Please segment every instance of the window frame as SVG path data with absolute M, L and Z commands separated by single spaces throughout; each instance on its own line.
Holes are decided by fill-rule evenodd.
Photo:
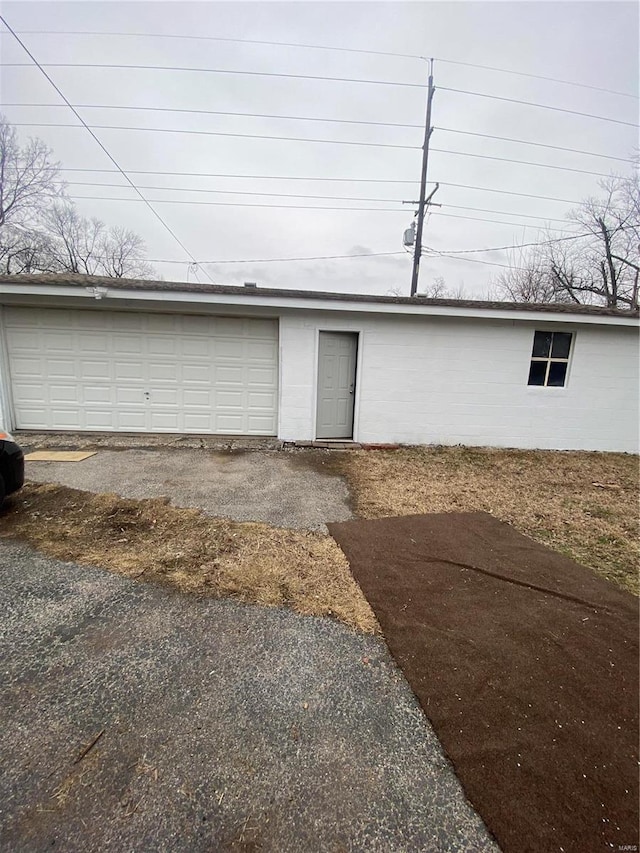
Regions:
M 527 389 L 552 389 L 559 391 L 566 389 L 568 385 L 569 375 L 576 339 L 576 332 L 571 329 L 555 329 L 535 327 L 529 360 L 529 364 L 527 378 Z M 553 357 L 551 354 L 553 350 L 553 336 L 558 333 L 570 335 L 569 353 L 566 358 Z M 551 334 L 551 339 L 549 350 L 549 355 L 544 357 L 533 355 L 536 333 Z M 566 369 L 564 381 L 563 385 L 550 385 L 548 383 L 552 363 L 566 364 Z M 545 364 L 544 383 L 540 385 L 529 383 L 529 376 L 531 371 L 531 367 L 534 362 Z

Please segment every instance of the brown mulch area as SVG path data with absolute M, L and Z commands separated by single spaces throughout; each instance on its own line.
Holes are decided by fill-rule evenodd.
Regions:
M 592 572 L 524 536 L 486 513 L 449 513 L 331 524 L 329 529 L 347 555 L 351 568 L 376 613 L 388 645 L 429 717 L 469 797 L 506 853 L 547 853 L 551 851 L 597 851 L 638 844 L 638 599 Z
M 7 501 L 0 511 L 0 537 L 18 539 L 57 559 L 100 567 L 135 579 L 159 582 L 184 591 L 220 597 L 231 596 L 246 602 L 269 606 L 287 606 L 304 615 L 329 615 L 365 632 L 377 631 L 375 616 L 350 572 L 345 557 L 331 537 L 317 533 L 269 527 L 265 524 L 236 522 L 208 517 L 195 510 L 171 507 L 165 499 L 131 500 L 108 494 L 95 494 L 57 485 L 27 483 L 22 490 Z
M 635 594 L 640 592 L 639 565 L 639 465 L 637 456 L 585 452 L 500 450 L 461 447 L 427 447 L 335 454 L 330 465 L 346 477 L 350 486 L 355 515 L 366 518 L 437 512 L 486 511 L 512 524 L 520 531 L 564 554 Z

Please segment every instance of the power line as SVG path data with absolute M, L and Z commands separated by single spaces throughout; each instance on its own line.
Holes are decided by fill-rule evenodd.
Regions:
M 557 243 L 597 236 L 591 231 L 587 231 L 577 234 L 573 234 L 569 236 L 556 238 L 550 238 L 545 240 L 497 247 L 468 249 L 452 251 L 450 250 L 439 252 L 439 254 L 448 255 L 456 255 L 510 250 L 549 245 Z M 634 224 L 629 226 L 622 226 L 619 230 L 626 231 L 632 231 L 637 228 Z
M 453 155 L 470 157 L 495 161 L 551 169 L 589 175 L 599 177 L 611 177 L 606 173 L 601 173 L 568 167 L 530 161 L 525 161 L 509 158 L 468 152 L 454 151 L 444 149 L 432 148 L 431 150 L 440 153 Z
M 436 257 L 448 260 L 461 261 L 510 269 L 523 270 L 526 268 L 520 267 L 516 267 L 509 264 L 505 264 L 475 259 L 444 254 L 432 248 L 424 246 L 423 251 L 432 254 L 427 254 L 427 257 Z
M 233 195 L 324 200 L 356 201 L 382 203 L 394 203 L 398 204 L 406 203 L 399 199 L 372 197 L 353 197 L 322 195 L 315 195 L 288 193 L 273 193 L 265 192 L 179 187 L 169 187 L 145 185 L 138 185 L 141 190 L 163 191 L 195 193 Z M 540 220 L 562 222 L 566 223 L 566 219 L 538 216 L 527 214 L 522 214 L 515 211 L 504 211 L 443 203 L 443 207 L 448 208 L 515 216 Z M 116 189 L 128 189 L 128 187 L 111 183 L 99 182 L 69 181 L 68 186 L 79 186 L 106 187 Z
M 0 20 L 31 59 L 36 66 L 96 142 L 104 153 L 134 190 L 143 202 L 195 264 L 195 259 L 180 239 L 140 191 L 133 182 L 123 170 L 115 159 L 73 106 L 43 67 L 10 26 L 4 17 L 0 14 Z M 212 283 L 212 279 L 207 276 Z
M 426 57 L 420 55 L 342 47 L 238 38 L 195 35 L 181 35 L 177 34 L 85 31 L 21 30 L 24 34 L 109 36 L 122 37 L 139 37 L 184 40 L 194 40 L 253 44 L 271 46 L 374 55 L 403 58 L 426 61 Z M 456 60 L 434 57 L 435 60 L 444 63 L 535 79 L 612 94 L 638 100 L 637 95 L 601 87 L 553 77 Z
M 572 148 L 531 141 L 499 136 L 477 132 L 467 131 L 457 129 L 445 128 L 436 126 L 434 130 L 442 132 L 465 135 L 518 144 L 528 145 L 538 147 L 572 153 L 591 156 L 623 162 L 629 162 L 629 158 L 625 158 Z
M 89 68 L 107 70 L 142 70 L 235 75 L 290 79 L 295 79 L 359 84 L 393 86 L 423 89 L 427 87 L 423 84 L 399 81 L 338 77 L 330 76 L 251 71 L 235 69 L 193 68 L 195 67 L 130 64 L 102 63 L 45 63 L 45 67 L 70 68 Z M 30 67 L 29 63 L 11 62 L 4 62 L 0 64 L 5 67 Z
M 571 204 L 581 204 L 580 200 L 571 200 L 558 197 L 546 196 L 507 190 L 485 187 L 480 187 L 473 185 L 469 185 L 450 182 L 444 182 L 440 181 L 441 186 L 448 186 L 458 188 L 468 189 L 493 193 L 511 195 L 528 198 L 553 201 Z
M 334 200 L 355 201 L 402 204 L 402 199 L 360 197 L 353 197 L 322 195 L 315 195 L 288 193 L 276 193 L 253 191 L 228 190 L 197 188 L 139 185 L 140 189 L 149 190 L 180 192 L 205 193 L 272 197 L 324 200 Z M 118 189 L 128 189 L 128 187 L 111 183 L 97 182 L 68 181 L 66 185 L 75 186 L 84 186 L 107 187 Z
M 308 138 L 304 137 L 282 136 L 198 130 L 163 128 L 153 128 L 130 126 L 121 126 L 92 124 L 93 129 L 101 129 L 127 131 L 136 131 L 160 133 L 177 133 L 187 135 L 212 136 L 221 137 L 259 139 L 263 140 L 303 142 L 322 144 L 330 144 L 415 150 L 420 150 L 420 146 L 357 141 Z M 78 128 L 78 125 L 65 123 L 18 122 L 13 124 L 17 127 L 43 127 L 66 128 Z
M 124 111 L 169 113 L 267 119 L 321 123 L 343 124 L 379 127 L 390 127 L 412 129 L 422 129 L 422 124 L 346 119 L 326 117 L 254 113 L 214 110 L 132 105 L 90 104 L 74 104 L 77 109 L 95 109 Z M 590 151 L 495 135 L 436 126 L 434 130 L 442 132 L 472 136 L 517 144 L 532 146 L 629 163 L 629 158 L 619 157 Z M 62 104 L 14 103 L 5 103 L 3 107 L 36 108 L 63 108 Z
M 442 207 L 448 209 L 456 209 L 465 210 L 509 216 L 513 215 L 526 218 L 538 220 L 561 222 L 567 224 L 566 218 L 562 218 L 541 216 L 519 213 L 515 211 L 504 211 L 451 204 L 443 202 Z
M 198 264 L 230 264 L 313 261 L 376 257 L 381 256 L 393 256 L 406 255 L 406 251 L 387 251 L 385 252 L 360 253 L 345 255 L 293 257 L 240 259 L 204 260 L 198 261 Z M 567 237 L 553 238 L 547 240 L 493 247 L 453 250 L 445 250 L 439 251 L 430 247 L 423 247 L 427 251 L 431 251 L 443 256 L 455 256 L 476 253 L 485 253 L 540 246 L 578 239 L 592 235 L 588 232 Z M 149 258 L 147 262 L 166 264 L 183 264 L 187 261 L 172 259 L 157 259 Z
M 45 67 L 115 70 L 136 70 L 167 71 L 185 73 L 223 74 L 290 79 L 296 79 L 357 84 L 378 85 L 425 89 L 425 84 L 408 82 L 357 78 L 335 77 L 324 75 L 310 75 L 251 71 L 236 69 L 197 68 L 184 66 L 173 66 L 109 63 L 44 63 Z M 478 92 L 442 86 L 438 86 L 439 90 L 497 100 L 570 114 L 602 121 L 635 127 L 639 126 L 634 123 L 555 106 L 531 102 Z M 0 63 L 5 67 L 30 67 L 29 63 L 11 62 Z
M 153 199 L 154 204 L 165 204 L 209 206 L 266 208 L 299 210 L 300 209 L 315 210 L 338 211 L 390 212 L 403 213 L 406 217 L 407 211 L 400 208 L 366 207 L 321 206 L 266 204 L 238 202 L 226 202 L 170 199 Z M 72 195 L 68 197 L 75 200 L 86 199 L 104 201 L 131 202 L 140 202 L 138 198 L 130 198 L 95 196 L 84 196 Z
M 345 183 L 383 183 L 416 185 L 420 183 L 415 179 L 363 178 L 345 177 L 311 176 L 274 175 L 251 175 L 235 173 L 217 173 L 141 170 L 127 170 L 129 174 L 208 178 L 221 178 L 263 180 Z M 450 182 L 439 181 L 439 185 L 502 194 L 513 195 L 521 197 L 553 201 L 571 204 L 581 204 L 580 200 L 518 192 L 486 187 Z M 116 174 L 116 170 L 72 167 L 61 167 L 60 172 L 70 172 Z
M 328 123 L 391 127 L 412 128 L 420 129 L 422 125 L 406 123 L 341 119 L 337 118 L 239 112 L 229 111 L 161 107 L 100 104 L 74 104 L 79 109 L 95 109 L 133 111 L 164 112 L 170 113 L 204 115 L 274 119 Z M 64 105 L 54 104 L 14 103 L 4 103 L 2 107 L 25 107 L 40 108 L 61 107 Z
M 191 135 L 255 139 L 277 141 L 286 141 L 321 144 L 331 144 L 411 150 L 421 150 L 421 146 L 339 140 L 320 139 L 300 137 L 237 133 L 180 129 L 139 127 L 92 124 L 91 128 L 98 129 L 160 133 L 173 133 Z M 609 177 L 609 174 L 563 166 L 475 153 L 471 152 L 454 151 L 447 149 L 431 148 L 431 151 L 456 156 L 462 156 L 536 167 L 570 172 L 599 177 Z M 24 127 L 78 128 L 78 125 L 63 123 L 19 122 L 13 126 Z M 83 122 L 84 127 L 90 126 Z
M 371 207 L 323 206 L 311 205 L 292 205 L 264 204 L 237 202 L 223 202 L 169 199 L 153 199 L 154 204 L 169 204 L 202 206 L 259 208 L 276 209 L 329 211 L 391 212 L 407 215 L 406 210 L 399 208 Z M 511 226 L 519 228 L 526 224 L 484 218 L 472 217 L 443 213 L 439 211 L 428 215 L 474 221 L 479 221 Z M 122 202 L 127 203 L 140 201 L 140 199 L 97 196 L 73 195 L 68 197 L 75 200 L 90 200 Z M 554 228 L 553 231 L 562 232 L 563 229 Z
M 598 120 L 633 127 L 639 127 L 636 123 L 629 122 L 597 115 L 544 104 L 499 96 L 486 93 L 471 91 L 448 87 L 440 86 L 439 90 L 479 97 L 538 108 L 545 109 Z
M 243 264 L 264 263 L 299 262 L 350 259 L 354 259 L 385 256 L 393 256 L 406 255 L 405 251 L 397 251 L 366 253 L 362 253 L 346 255 L 316 256 L 305 257 L 269 258 L 222 260 L 210 260 L 197 262 L 201 265 L 206 264 L 214 265 L 221 264 Z M 186 261 L 173 260 L 149 259 L 150 263 L 181 264 Z
M 429 216 L 433 216 L 459 219 L 464 220 L 484 222 L 492 223 L 502 225 L 507 225 L 519 228 L 523 227 L 527 227 L 527 223 L 506 222 L 501 220 L 490 219 L 481 217 L 473 217 L 463 216 L 456 214 L 451 214 L 438 211 L 434 212 L 429 212 Z M 565 229 L 561 229 L 554 227 L 552 230 L 558 233 L 570 233 Z

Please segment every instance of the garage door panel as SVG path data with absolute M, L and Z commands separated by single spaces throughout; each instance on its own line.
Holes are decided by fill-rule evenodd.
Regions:
M 230 391 L 222 391 L 220 390 L 216 392 L 215 399 L 215 403 L 217 410 L 229 408 L 245 409 L 244 396 L 242 392 Z
M 107 360 L 92 360 L 86 359 L 81 361 L 81 369 L 80 374 L 82 379 L 86 379 L 107 381 L 111 381 L 111 363 Z
M 113 412 L 109 410 L 98 410 L 85 410 L 85 419 L 84 428 L 90 430 L 99 430 L 110 431 L 116 429 Z
M 228 339 L 216 341 L 215 348 L 215 357 L 224 360 L 235 360 L 242 361 L 245 356 L 245 342 L 241 340 Z
M 250 433 L 269 434 L 274 434 L 277 428 L 275 416 L 271 415 L 249 415 L 248 420 L 248 429 Z
M 98 310 L 20 309 L 6 308 L 5 319 L 16 426 L 27 429 L 160 431 L 272 435 L 277 432 L 277 321 L 242 318 L 142 314 Z
M 250 360 L 257 361 L 261 363 L 266 362 L 271 362 L 275 360 L 276 352 L 275 343 L 268 341 L 247 341 L 246 346 L 246 352 L 245 357 Z
M 82 390 L 83 403 L 92 405 L 99 404 L 106 404 L 111 405 L 116 397 L 117 391 L 110 386 L 85 386 Z
M 177 412 L 151 412 L 151 430 L 155 432 L 164 432 L 162 431 L 176 432 L 180 431 L 180 427 L 179 416 Z
M 82 402 L 81 398 L 81 389 L 76 385 L 65 385 L 49 384 L 48 390 L 50 403 L 54 404 L 65 403 L 73 403 L 79 406 Z
M 141 387 L 130 387 L 118 386 L 115 390 L 115 403 L 119 406 L 129 406 L 144 407 L 146 404 L 146 400 L 143 388 Z
M 182 356 L 190 358 L 200 357 L 201 358 L 210 359 L 212 354 L 212 343 L 208 338 L 188 338 L 184 337 L 182 343 Z
M 117 415 L 117 424 L 119 429 L 127 431 L 148 431 L 149 428 L 148 423 L 147 412 L 145 409 L 131 410 L 121 409 Z
M 21 412 L 21 417 L 25 424 L 29 424 L 30 425 L 23 428 L 34 429 L 49 429 L 53 428 L 49 425 L 48 412 L 47 412 L 41 408 L 30 407 L 23 405 L 20 410 Z
M 47 358 L 47 368 L 46 372 L 50 380 L 57 379 L 75 379 L 79 375 L 79 371 L 77 363 L 73 359 L 65 360 Z M 40 373 L 44 372 L 42 362 L 37 370 Z M 13 368 L 12 369 L 12 374 L 15 375 Z
M 250 385 L 267 386 L 274 389 L 277 381 L 276 370 L 268 368 L 249 367 L 247 370 L 247 380 Z
M 144 365 L 135 360 L 123 360 L 119 359 L 113 362 L 113 375 L 116 382 L 121 383 L 132 382 L 140 384 L 144 384 L 145 380 L 145 374 Z
M 143 342 L 142 338 L 138 334 L 137 336 L 121 334 L 114 334 L 112 338 L 113 342 L 114 354 L 121 356 L 128 355 L 142 355 L 144 351 Z
M 152 408 L 162 407 L 177 408 L 180 403 L 180 393 L 178 388 L 154 388 L 152 392 L 150 392 L 150 403 Z
M 44 385 L 41 383 L 26 384 L 28 383 L 15 382 L 14 385 L 14 397 L 16 400 L 30 404 L 40 401 L 46 396 L 46 391 Z
M 53 424 L 55 429 L 81 429 L 83 426 L 80 409 L 52 407 L 50 410 Z
M 183 404 L 185 409 L 196 408 L 204 408 L 209 409 L 213 408 L 213 392 L 208 389 L 197 390 L 197 389 L 185 389 L 183 391 Z
M 30 379 L 41 376 L 43 365 L 43 360 L 39 358 L 29 358 L 15 357 L 12 363 L 12 376 L 16 379 L 24 377 Z

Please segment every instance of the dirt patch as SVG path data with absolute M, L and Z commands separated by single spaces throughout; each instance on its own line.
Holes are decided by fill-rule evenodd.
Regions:
M 514 528 L 485 513 L 444 513 L 331 524 L 329 529 L 341 545 L 378 618 L 391 651 L 433 725 L 471 801 L 505 853 L 638 849 L 638 600 L 582 566 L 518 533 Z
M 345 476 L 350 486 L 355 514 L 365 518 L 437 512 L 486 511 L 512 524 L 520 531 L 589 567 L 602 576 L 636 594 L 640 592 L 638 568 L 638 458 L 630 455 L 571 452 L 498 450 L 457 447 L 436 447 L 332 454 L 330 463 L 332 470 Z
M 27 541 L 42 552 L 57 559 L 101 567 L 129 577 L 164 583 L 184 591 L 216 596 L 231 596 L 250 603 L 289 607 L 304 615 L 329 615 L 366 632 L 377 631 L 376 619 L 350 572 L 344 555 L 331 537 L 316 533 L 283 529 L 257 523 L 240 523 L 206 517 L 196 510 L 170 507 L 165 499 L 131 500 L 108 494 L 94 494 L 57 485 L 29 483 L 0 512 L 0 536 Z

